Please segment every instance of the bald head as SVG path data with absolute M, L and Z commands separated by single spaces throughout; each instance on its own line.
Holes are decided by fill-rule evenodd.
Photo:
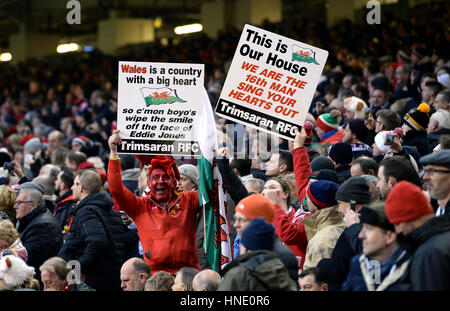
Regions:
M 64 143 L 64 133 L 60 132 L 62 131 L 55 130 L 53 131 L 51 131 L 48 136 L 49 147 L 50 149 L 54 149 L 63 145 Z
M 141 291 L 144 289 L 145 283 L 150 276 L 150 270 L 146 262 L 139 258 L 135 257 L 128 260 L 123 264 L 120 273 L 121 282 L 121 286 L 124 291 Z
M 215 271 L 210 269 L 206 269 L 196 274 L 193 280 L 193 287 L 194 291 L 216 291 L 221 279 L 220 275 Z

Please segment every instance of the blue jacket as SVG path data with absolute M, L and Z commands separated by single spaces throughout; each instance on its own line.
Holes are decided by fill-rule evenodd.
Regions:
M 376 267 L 371 262 L 370 258 L 360 254 L 353 257 L 351 261 L 349 273 L 346 280 L 342 286 L 341 291 L 366 291 L 371 290 L 382 291 L 386 290 L 391 291 L 400 290 L 399 285 L 398 287 L 399 282 L 407 272 L 409 261 L 411 255 L 402 248 L 396 247 L 387 260 L 381 263 L 379 278 L 377 281 L 377 273 L 372 270 Z M 369 280 L 373 280 L 374 281 L 369 283 Z

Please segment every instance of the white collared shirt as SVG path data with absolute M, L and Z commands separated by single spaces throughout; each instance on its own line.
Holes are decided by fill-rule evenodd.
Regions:
M 445 213 L 445 209 L 443 209 L 439 206 L 436 211 L 435 215 L 436 217 L 443 216 Z

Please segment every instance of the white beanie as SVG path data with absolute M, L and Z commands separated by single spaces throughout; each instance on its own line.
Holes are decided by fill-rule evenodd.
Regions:
M 380 131 L 375 137 L 375 143 L 377 147 L 381 152 L 385 154 L 386 152 L 390 151 L 390 146 L 384 144 L 386 137 L 387 134 L 393 134 L 388 132 L 390 131 Z
M 0 279 L 2 279 L 9 285 L 16 287 L 21 286 L 26 279 L 34 276 L 35 272 L 34 267 L 29 266 L 21 259 L 15 256 L 9 255 L 1 258 L 0 261 Z

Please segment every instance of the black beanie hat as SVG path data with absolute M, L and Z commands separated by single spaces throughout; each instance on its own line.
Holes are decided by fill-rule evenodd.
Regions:
M 320 156 L 313 159 L 310 164 L 313 172 L 316 171 L 323 169 L 325 169 L 336 170 L 334 165 L 332 161 L 327 157 Z
M 347 202 L 349 202 L 352 200 L 356 201 L 357 204 L 366 204 L 370 202 L 371 198 L 370 192 L 369 190 L 369 186 L 365 178 L 361 176 L 354 176 L 349 179 L 343 183 L 336 193 L 336 200 Z
M 338 178 L 337 174 L 335 170 L 325 169 L 320 169 L 322 170 L 315 171 L 311 174 L 309 178 L 311 179 L 320 180 L 325 180 L 332 181 L 336 183 L 338 183 Z
M 428 55 L 427 49 L 421 46 L 417 46 L 417 47 L 413 49 L 412 53 L 416 55 L 420 59 Z
M 359 140 L 362 141 L 366 140 L 368 133 L 367 127 L 366 127 L 364 119 L 356 118 L 354 119 L 349 120 L 348 124 L 350 129 L 352 133 L 356 135 Z
M 429 118 L 430 106 L 426 103 L 422 103 L 416 108 L 414 108 L 410 110 L 407 114 L 405 114 L 403 121 L 410 127 L 414 130 L 419 132 L 422 131 L 426 131 L 429 122 Z
M 352 162 L 353 158 L 352 146 L 348 143 L 343 142 L 339 142 L 333 145 L 332 145 L 329 151 L 329 156 L 332 160 L 338 164 L 347 164 Z
M 241 242 L 244 246 L 246 248 L 250 250 L 272 250 L 275 240 L 275 228 L 272 224 L 265 221 L 263 217 L 255 217 L 251 222 L 242 232 Z

